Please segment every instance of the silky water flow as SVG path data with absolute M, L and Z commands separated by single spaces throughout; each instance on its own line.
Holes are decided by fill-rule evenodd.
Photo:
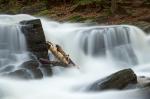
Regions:
M 148 36 L 141 30 L 135 26 L 123 25 L 99 26 L 94 26 L 86 24 L 76 23 L 61 23 L 41 18 L 46 40 L 61 45 L 64 50 L 68 53 L 71 58 L 80 68 L 71 68 L 53 67 L 53 77 L 45 77 L 39 80 L 21 80 L 13 79 L 1 76 L 0 79 L 0 99 L 61 99 L 123 99 L 143 99 L 144 94 L 141 92 L 139 93 L 138 89 L 119 91 L 115 90 L 99 92 L 87 92 L 86 89 L 90 84 L 119 70 L 127 68 L 132 68 L 136 74 L 149 77 L 150 73 L 149 60 L 150 59 L 149 50 L 150 50 L 148 40 L 149 42 Z M 0 15 L 0 70 L 4 69 L 3 68 L 11 66 L 12 70 L 17 69 L 20 64 L 29 59 L 26 49 L 27 49 L 26 44 L 25 38 L 21 30 L 21 25 L 18 23 L 23 20 L 27 20 L 36 19 L 35 17 L 28 15 Z

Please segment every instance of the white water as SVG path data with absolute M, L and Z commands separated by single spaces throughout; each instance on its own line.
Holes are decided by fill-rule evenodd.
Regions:
M 125 98 L 132 99 L 143 99 L 141 94 L 135 89 L 134 90 L 118 91 L 91 92 L 84 92 L 85 88 L 93 82 L 108 75 L 117 71 L 121 69 L 128 68 L 132 68 L 137 73 L 135 74 L 148 76 L 150 75 L 149 58 L 150 57 L 149 52 L 149 46 L 147 42 L 147 37 L 144 32 L 137 28 L 133 26 L 124 25 L 118 26 L 117 25 L 111 26 L 88 26 L 84 24 L 80 24 L 76 23 L 77 24 L 67 23 L 59 23 L 44 19 L 41 18 L 43 27 L 45 34 L 47 40 L 57 44 L 61 45 L 64 49 L 81 69 L 71 68 L 67 69 L 56 67 L 54 69 L 54 76 L 49 78 L 44 78 L 41 80 L 35 80 L 25 81 L 12 79 L 8 78 L 0 77 L 0 99 L 61 99 L 114 99 L 127 99 Z M 13 16 L 1 15 L 0 19 L 8 19 L 4 21 L 0 20 L 2 24 L 5 22 L 14 26 L 17 23 L 22 20 L 35 19 L 34 17 L 27 15 L 19 15 Z
M 28 56 L 26 50 L 26 43 L 25 38 L 21 31 L 21 27 L 12 16 L 4 15 L 0 15 L 0 72 L 6 69 L 10 68 L 12 71 L 18 68 L 18 66 L 24 62 L 24 61 L 28 60 Z

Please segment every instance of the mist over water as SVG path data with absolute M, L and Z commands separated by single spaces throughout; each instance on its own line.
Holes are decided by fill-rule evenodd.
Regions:
M 41 18 L 43 28 L 46 36 L 46 40 L 61 45 L 64 50 L 69 54 L 71 58 L 81 69 L 73 68 L 65 68 L 57 67 L 53 68 L 54 76 L 47 78 L 46 77 L 40 80 L 18 80 L 2 77 L 0 77 L 0 99 L 51 99 L 87 99 L 119 99 L 127 99 L 143 99 L 143 93 L 138 92 L 138 89 L 121 91 L 116 91 L 92 92 L 85 92 L 86 87 L 93 83 L 93 82 L 111 74 L 121 69 L 128 68 L 132 68 L 137 75 L 144 75 L 149 77 L 150 73 L 149 60 L 150 56 L 149 53 L 149 49 L 148 37 L 143 31 L 136 27 L 127 25 L 98 26 L 90 26 L 85 24 L 77 23 L 60 23 Z M 7 50 L 16 55 L 26 55 L 26 46 L 25 41 L 23 35 L 20 31 L 19 21 L 26 20 L 34 19 L 36 18 L 28 15 L 18 15 L 14 16 L 4 15 L 0 15 L 0 57 L 4 55 L 7 56 L 8 52 L 5 53 Z M 6 57 L 7 61 L 12 61 L 16 64 L 21 61 L 14 61 L 8 57 Z M 18 58 L 24 61 L 29 60 L 25 58 Z M 0 60 L 5 59 L 5 57 L 1 57 Z M 5 41 L 1 41 L 5 37 L 6 37 Z M 10 41 L 11 43 L 8 42 L 12 39 L 16 41 Z M 3 45 L 6 43 L 10 45 Z M 15 44 L 10 44 L 13 42 Z M 4 23 L 7 21 L 7 24 Z M 5 51 L 2 50 L 5 48 Z M 17 40 L 21 39 L 21 41 Z M 9 46 L 13 45 L 13 47 Z

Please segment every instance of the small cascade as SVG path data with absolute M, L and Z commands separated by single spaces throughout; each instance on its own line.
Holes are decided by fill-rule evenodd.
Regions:
M 2 17 L 1 15 L 0 20 L 0 71 L 6 70 L 6 68 L 9 72 L 14 69 L 17 69 L 17 65 L 18 66 L 28 59 L 29 58 L 26 50 L 26 41 L 24 36 L 22 32 L 21 31 L 21 27 L 17 22 L 17 21 L 13 23 L 9 23 L 9 21 L 7 24 L 8 19 L 12 19 L 13 21 L 13 17 L 8 16 Z M 9 69 L 9 70 L 7 69 L 8 67 Z
M 95 58 L 106 58 L 111 61 L 118 66 L 133 66 L 137 65 L 145 61 L 143 54 L 146 53 L 145 49 L 147 45 L 145 43 L 145 37 L 146 37 L 143 31 L 136 27 L 128 25 L 122 25 L 102 26 L 86 26 L 79 24 L 77 24 L 79 25 L 66 23 L 62 24 L 52 22 L 48 23 L 46 23 L 43 19 L 43 24 L 45 32 L 48 41 L 49 40 L 55 42 L 63 46 L 66 50 L 66 52 L 69 52 L 73 57 L 74 58 L 75 56 L 76 63 L 83 63 L 84 60 L 81 59 L 86 59 L 86 57 Z M 60 39 L 64 38 L 64 40 L 63 41 Z M 81 56 L 79 58 L 78 54 L 79 55 Z M 59 34 L 59 35 L 56 34 L 60 33 Z M 71 27 L 69 28 L 66 27 Z
M 15 25 L 8 25 L 4 26 L 0 26 L 0 66 L 8 65 L 9 64 L 15 61 L 16 60 L 17 62 L 17 55 L 22 54 L 24 51 L 25 53 L 26 47 L 25 38 L 23 34 L 21 32 L 19 26 Z
M 112 27 L 105 27 L 95 28 L 87 30 L 80 30 L 80 36 L 79 41 L 81 48 L 86 55 L 95 56 L 108 56 L 112 57 L 112 59 L 118 62 L 123 63 L 125 64 L 123 65 L 134 65 L 138 64 L 138 60 L 134 51 L 131 40 L 129 39 L 132 39 L 130 35 L 130 28 L 125 26 L 114 26 Z

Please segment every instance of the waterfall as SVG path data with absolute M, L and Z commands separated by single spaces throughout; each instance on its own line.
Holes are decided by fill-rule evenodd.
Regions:
M 83 25 L 78 24 L 79 26 L 75 24 L 71 24 L 67 23 L 63 24 L 55 23 L 52 22 L 48 23 L 43 22 L 43 24 L 45 31 L 47 39 L 48 40 L 52 41 L 64 46 L 65 50 L 74 56 L 72 58 L 77 57 L 74 59 L 78 61 L 75 62 L 79 62 L 83 59 L 81 58 L 86 59 L 87 57 L 99 59 L 102 58 L 106 58 L 113 62 L 114 63 L 119 66 L 134 66 L 145 62 L 145 60 L 143 54 L 147 52 L 148 53 L 148 50 L 145 50 L 146 46 L 148 46 L 145 42 L 145 37 L 146 37 L 145 33 L 141 30 L 134 26 L 126 25 L 122 25 L 102 26 L 91 26 L 87 27 Z M 69 27 L 69 29 L 65 28 Z M 63 40 L 62 42 L 62 38 L 64 38 Z M 75 25 L 74 26 L 74 27 L 71 26 Z M 56 34 L 60 33 L 59 34 L 59 35 Z M 146 55 L 149 56 L 148 54 Z M 77 56 L 80 55 L 79 57 Z M 82 58 L 80 57 L 83 56 Z
M 11 16 L 5 15 L 1 15 L 0 18 L 0 71 L 7 70 L 10 72 L 11 71 L 15 69 L 17 69 L 18 66 L 23 63 L 23 62 L 28 60 L 28 57 L 26 49 L 26 42 L 25 37 L 21 31 L 21 25 L 18 25 L 20 24 L 16 21 L 17 20 L 13 21 L 15 18 Z
M 64 50 L 71 58 L 81 69 L 69 68 L 53 67 L 54 76 L 45 78 L 38 80 L 18 80 L 4 77 L 0 77 L 0 99 L 51 99 L 88 99 L 112 99 L 112 97 L 118 99 L 124 99 L 127 97 L 130 99 L 143 99 L 142 95 L 138 91 L 137 89 L 121 91 L 113 91 L 115 90 L 100 92 L 84 92 L 85 87 L 97 80 L 107 76 L 121 69 L 130 67 L 135 71 L 137 75 L 141 75 L 148 76 L 150 75 L 149 58 L 150 58 L 149 51 L 149 45 L 147 41 L 147 37 L 143 31 L 138 28 L 134 26 L 126 25 L 98 26 L 91 26 L 86 24 L 78 23 L 61 23 L 41 18 L 42 24 L 45 34 L 46 40 L 56 44 L 59 44 Z M 25 61 L 29 58 L 23 56 L 26 55 L 26 50 L 25 37 L 21 32 L 19 22 L 25 20 L 36 19 L 35 17 L 27 15 L 17 15 L 13 16 L 7 15 L 0 15 L 0 69 L 9 65 L 18 66 L 21 62 Z
M 83 32 L 80 32 L 81 34 L 80 38 L 79 43 L 81 43 L 81 47 L 84 52 L 85 53 L 89 55 L 96 56 L 101 56 L 101 54 L 108 55 L 110 55 L 115 61 L 125 63 L 121 65 L 134 65 L 138 64 L 138 61 L 133 49 L 130 38 L 130 32 L 129 27 L 121 26 L 115 26 L 113 27 L 105 27 L 95 28 L 87 30 L 80 30 Z

